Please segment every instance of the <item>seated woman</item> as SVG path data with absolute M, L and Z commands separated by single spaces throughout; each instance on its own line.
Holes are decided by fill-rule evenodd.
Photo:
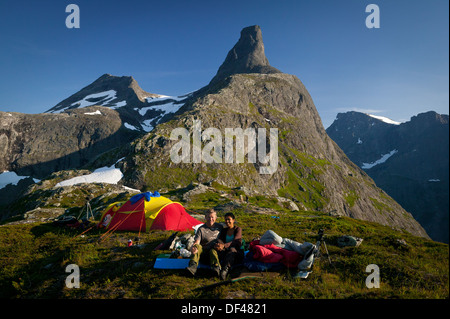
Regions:
M 243 259 L 244 255 L 242 248 L 242 228 L 235 225 L 235 217 L 233 213 L 225 213 L 225 221 L 226 225 L 220 233 L 218 237 L 219 241 L 214 248 L 218 252 L 220 260 L 222 261 L 222 265 L 220 273 L 220 279 L 225 280 L 229 271 L 233 265 Z

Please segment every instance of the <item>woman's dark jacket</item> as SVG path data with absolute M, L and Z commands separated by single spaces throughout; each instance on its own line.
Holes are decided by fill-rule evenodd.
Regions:
M 234 233 L 234 239 L 230 242 L 226 243 L 226 237 L 228 229 L 229 228 L 223 228 L 219 235 L 218 239 L 224 243 L 224 249 L 228 250 L 229 249 L 233 247 L 237 250 L 241 250 L 242 242 L 242 230 L 239 226 L 235 226 Z

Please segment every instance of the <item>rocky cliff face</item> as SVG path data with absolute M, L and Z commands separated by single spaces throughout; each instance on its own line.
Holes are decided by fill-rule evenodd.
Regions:
M 410 121 L 396 125 L 387 123 L 366 114 L 355 112 L 339 114 L 336 120 L 327 130 L 328 134 L 345 152 L 349 158 L 365 170 L 374 180 L 379 187 L 383 189 L 415 217 L 427 231 L 432 239 L 449 243 L 449 201 L 448 197 L 449 189 L 449 136 L 448 115 L 442 115 L 432 111 L 412 117 Z
M 261 30 L 259 26 L 255 25 L 244 28 L 241 32 L 240 38 L 234 47 L 228 53 L 224 62 L 219 68 L 215 77 L 211 80 L 210 84 L 213 84 L 233 74 L 252 73 L 268 74 L 275 73 L 280 73 L 282 72 L 270 65 L 265 53 Z
M 0 170 L 14 171 L 23 176 L 32 176 L 38 178 L 43 178 L 55 171 L 71 168 L 78 168 L 90 162 L 104 152 L 125 144 L 137 136 L 134 132 L 122 128 L 122 122 L 117 112 L 106 107 L 91 107 L 80 109 L 75 109 L 59 114 L 29 114 L 0 112 L 0 149 L 2 153 L 0 160 Z

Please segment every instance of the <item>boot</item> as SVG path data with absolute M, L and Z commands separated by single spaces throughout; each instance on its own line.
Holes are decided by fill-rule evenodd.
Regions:
M 230 268 L 226 267 L 220 271 L 220 276 L 221 280 L 225 281 L 228 274 L 229 269 Z
M 187 272 L 191 274 L 192 276 L 196 276 L 195 275 L 197 271 L 198 265 L 195 261 L 191 260 L 190 259 L 188 267 L 186 268 Z
M 217 264 L 213 266 L 212 265 L 212 269 L 217 276 L 218 276 L 219 278 L 221 269 L 220 265 L 217 265 Z

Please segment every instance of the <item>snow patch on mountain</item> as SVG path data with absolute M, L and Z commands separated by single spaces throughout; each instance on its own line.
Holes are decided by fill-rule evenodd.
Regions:
M 124 125 L 127 129 L 134 130 L 138 130 L 136 127 L 126 122 L 125 121 Z
M 89 106 L 97 104 L 98 105 L 102 105 L 116 98 L 117 91 L 113 90 L 108 90 L 108 91 L 92 94 L 91 94 L 87 96 L 83 99 L 78 101 L 71 104 L 71 106 L 78 106 L 79 108 L 83 108 Z
M 128 103 L 124 100 L 122 101 L 120 101 L 116 103 L 113 104 L 115 105 L 108 105 L 113 109 L 115 109 L 126 106 L 127 104 Z
M 360 167 L 363 169 L 370 169 L 375 166 L 386 162 L 389 158 L 398 152 L 398 150 L 393 150 L 387 154 L 382 155 L 380 159 L 376 160 L 375 162 L 369 163 L 362 163 L 364 164 Z
M 13 185 L 17 185 L 18 182 L 23 179 L 28 178 L 30 177 L 28 176 L 20 176 L 18 175 L 14 172 L 6 171 L 2 171 L 4 172 L 0 173 L 0 190 L 10 184 Z M 34 179 L 32 180 L 36 183 L 40 181 L 40 180 L 32 178 Z
M 88 115 L 102 115 L 102 113 L 98 110 L 94 111 L 96 112 L 86 112 L 83 114 Z
M 141 125 L 144 130 L 144 131 L 148 132 L 152 131 L 154 127 L 151 123 L 153 119 L 149 119 L 151 120 L 146 120 L 141 123 Z
M 175 97 L 171 96 L 161 95 L 158 97 L 154 97 L 146 98 L 147 102 L 152 105 L 139 109 L 138 111 L 143 117 L 147 112 L 149 109 L 161 111 L 165 113 L 165 114 L 177 112 L 185 103 L 179 103 L 187 97 L 183 96 Z
M 149 105 L 145 107 L 141 108 L 134 108 L 141 116 L 145 117 L 148 111 L 156 111 L 160 113 L 156 116 L 145 120 L 140 123 L 144 131 L 148 132 L 152 131 L 155 127 L 165 115 L 175 113 L 184 105 L 184 101 L 190 94 L 179 96 L 175 96 L 159 95 L 155 97 L 147 97 L 146 100 Z
M 82 99 L 71 104 L 71 105 L 64 108 L 56 111 L 52 111 L 51 113 L 60 113 L 65 111 L 70 108 L 76 107 L 79 108 L 83 108 L 94 105 L 107 106 L 113 109 L 116 109 L 127 105 L 126 100 L 115 102 L 117 103 L 110 103 L 116 99 L 117 92 L 114 90 L 109 90 L 101 92 L 90 94 L 86 96 Z M 56 108 L 60 107 L 58 105 Z
M 123 178 L 123 173 L 113 165 L 109 167 L 104 167 L 96 169 L 93 173 L 86 175 L 78 176 L 58 183 L 54 186 L 57 187 L 70 186 L 85 183 L 99 183 L 116 184 Z
M 398 122 L 390 119 L 386 117 L 378 116 L 370 114 L 366 114 L 371 117 L 382 121 L 386 123 L 396 125 L 400 125 L 401 123 L 402 122 Z

